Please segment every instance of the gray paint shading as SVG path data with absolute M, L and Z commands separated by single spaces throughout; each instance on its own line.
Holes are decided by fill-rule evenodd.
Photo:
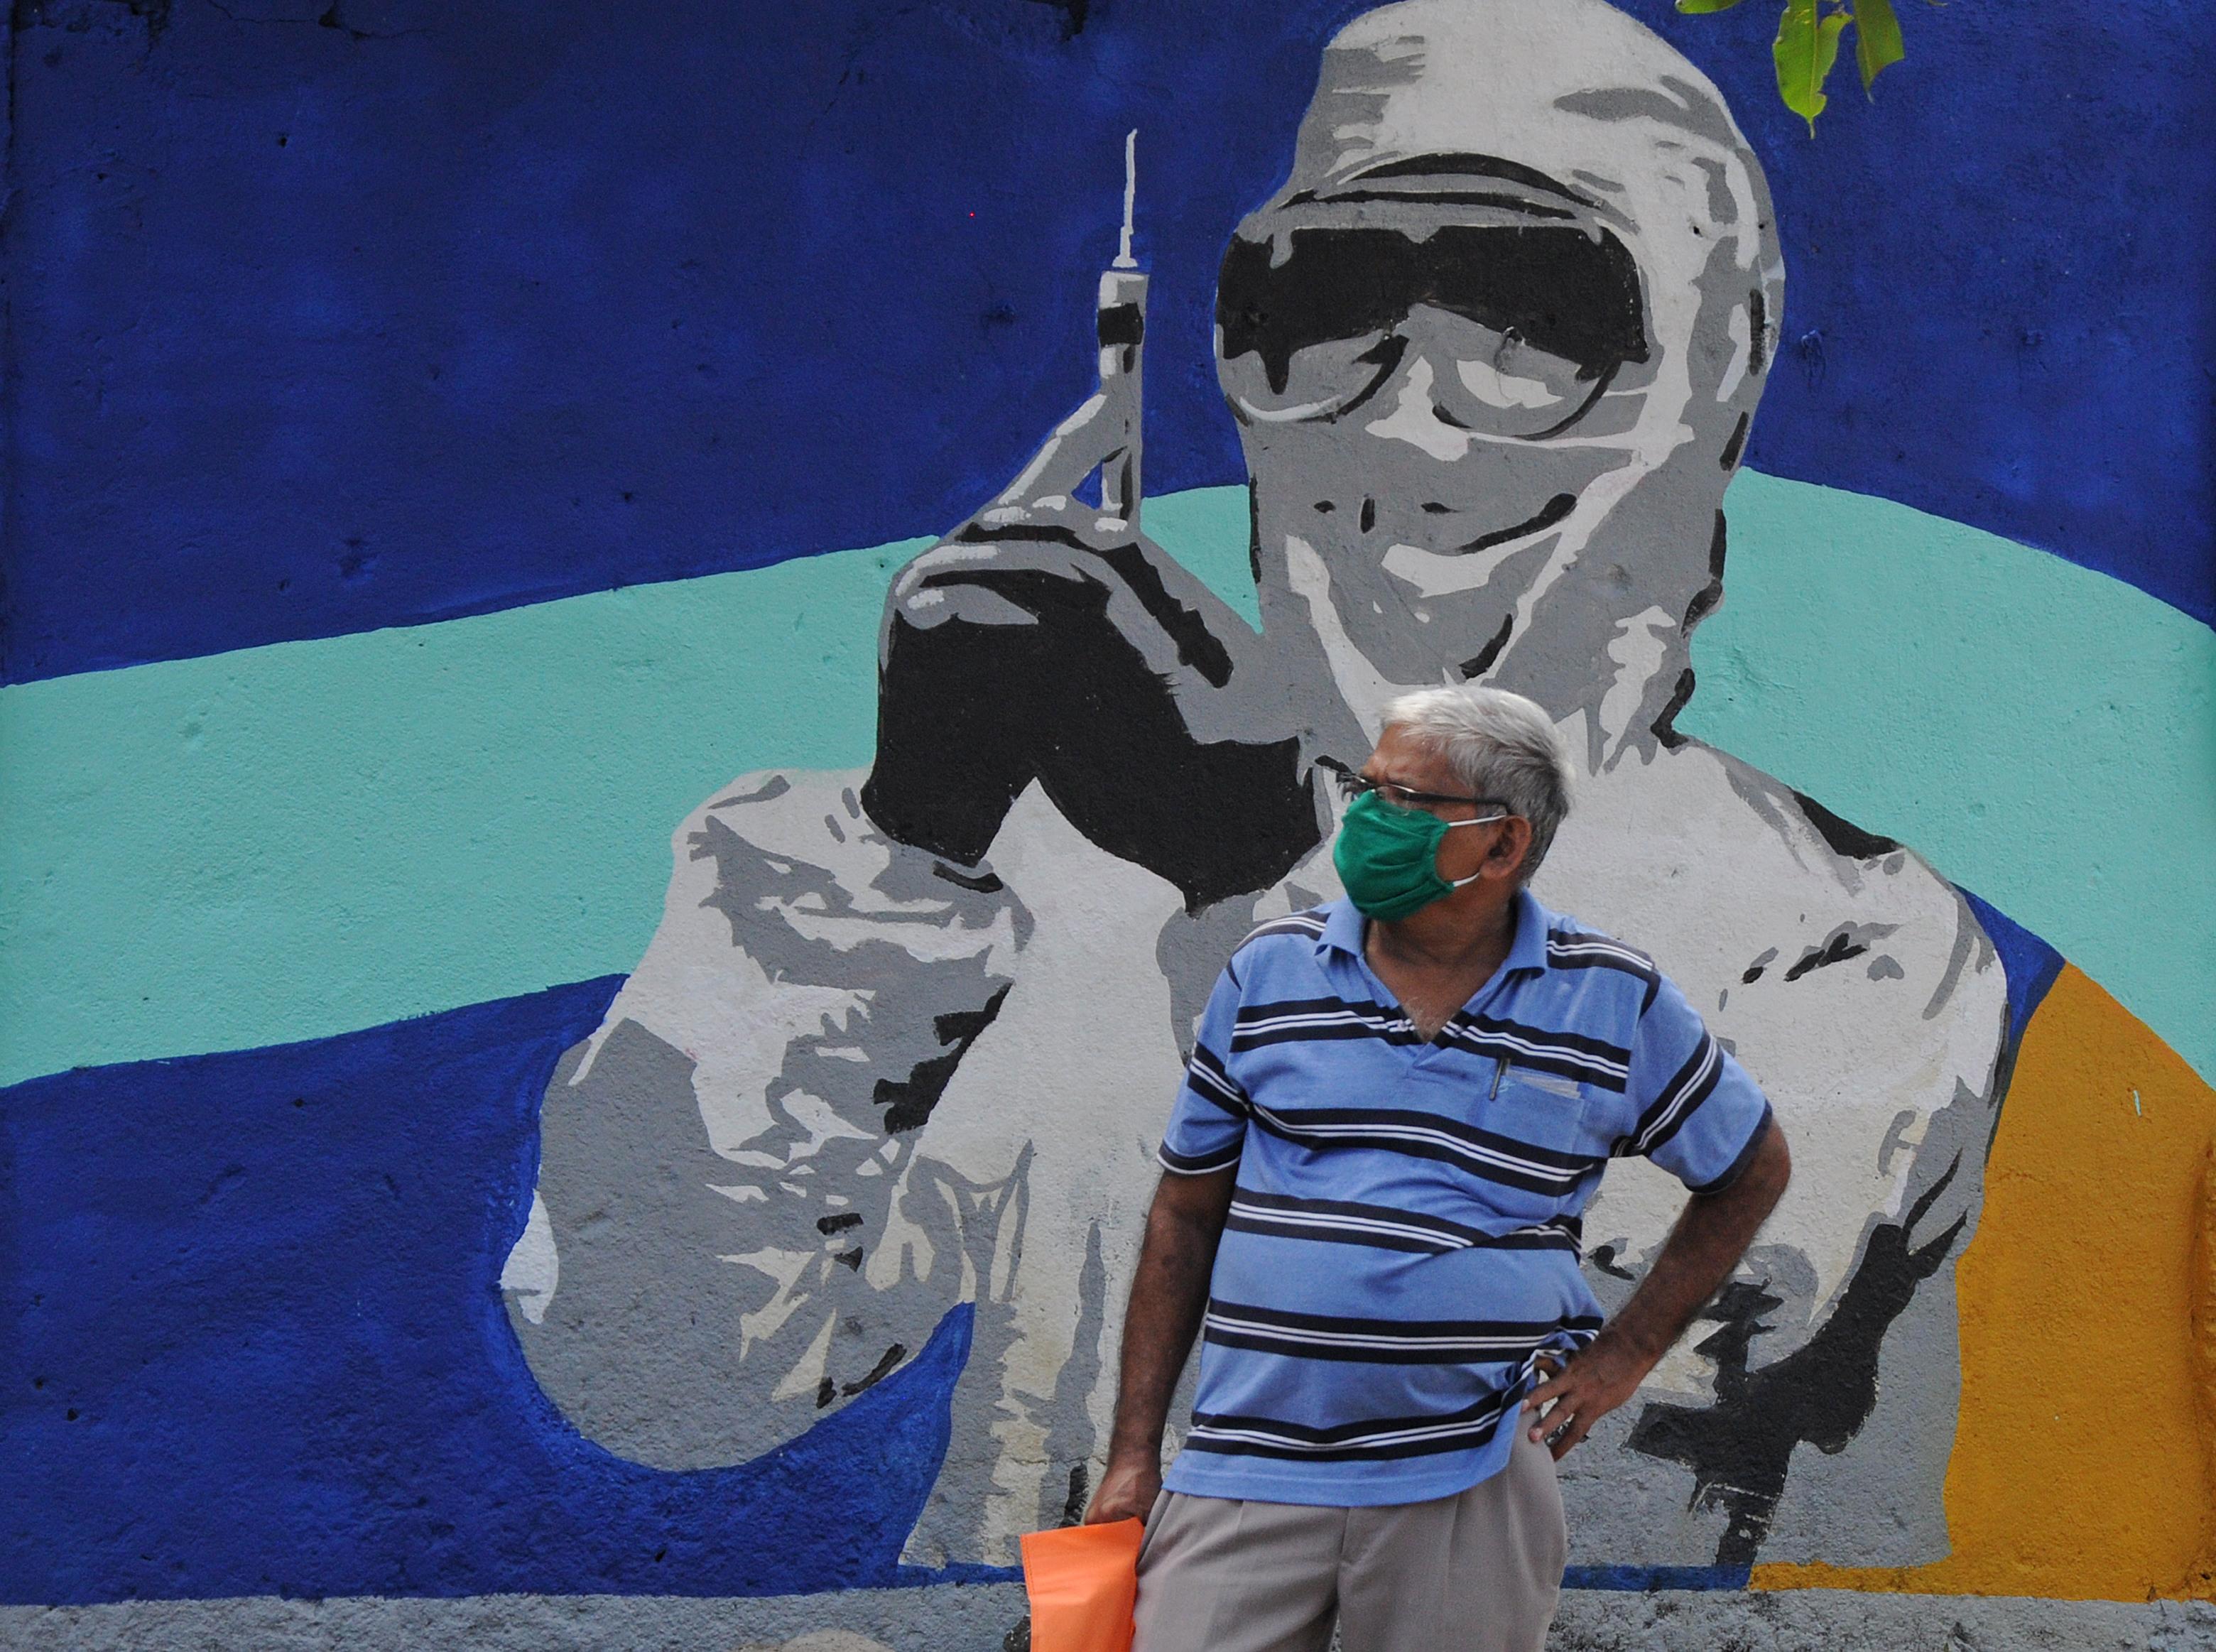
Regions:
M 921 970 L 895 938 L 834 943 L 766 917 L 764 904 L 852 917 L 854 897 L 829 869 L 763 853 L 729 823 L 785 794 L 728 799 L 692 836 L 690 857 L 714 867 L 705 906 L 728 918 L 731 944 L 767 976 L 788 983 L 829 983 L 868 998 L 868 1026 L 822 1025 L 790 1041 L 761 1094 L 770 1126 L 748 1138 L 751 1154 L 778 1167 L 739 1164 L 711 1146 L 690 1058 L 633 1020 L 622 1020 L 562 1062 L 542 1103 L 538 1195 L 553 1233 L 559 1284 L 536 1322 L 512 1303 L 511 1318 L 537 1381 L 582 1432 L 620 1455 L 669 1470 L 732 1464 L 761 1454 L 867 1388 L 920 1349 L 959 1291 L 963 1267 L 982 1273 L 1003 1222 L 1021 1225 L 1021 1182 L 976 1186 L 915 1153 L 921 1130 L 961 1055 L 991 1021 L 1010 984 L 983 952 Z M 881 892 L 933 897 L 917 923 L 939 928 L 963 908 L 1010 909 L 1005 893 L 947 883 L 902 852 L 878 881 Z M 884 1289 L 863 1278 L 895 1199 L 930 1241 L 931 1266 Z M 797 1273 L 775 1290 L 772 1273 L 733 1263 L 733 1257 L 777 1252 Z M 828 1109 L 848 1133 L 827 1137 L 803 1101 Z M 874 924 L 879 935 L 898 936 L 896 922 Z M 774 1299 L 802 1304 L 778 1318 Z M 859 1038 L 871 1058 L 853 1058 Z

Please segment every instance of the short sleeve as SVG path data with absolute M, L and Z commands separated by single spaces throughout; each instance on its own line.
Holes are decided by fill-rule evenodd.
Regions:
M 1228 967 L 1218 978 L 1200 1021 L 1184 1079 L 1179 1088 L 1157 1156 L 1166 1169 L 1179 1174 L 1206 1174 L 1237 1165 L 1241 1156 L 1249 1110 L 1246 1094 L 1230 1074 L 1226 1060 L 1241 992 L 1236 980 Z
M 1765 1134 L 1771 1110 L 1760 1088 L 1711 1033 L 1674 983 L 1663 977 L 1638 1025 L 1631 1051 L 1628 1098 L 1638 1110 L 1631 1134 L 1617 1151 L 1649 1157 L 1696 1193 L 1715 1193 L 1729 1186 L 1746 1167 Z

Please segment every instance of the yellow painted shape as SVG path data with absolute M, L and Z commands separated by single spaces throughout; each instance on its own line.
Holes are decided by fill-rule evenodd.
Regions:
M 1768 1563 L 1754 1568 L 1752 1587 L 2130 1600 L 2216 1594 L 2216 1301 L 2212 1299 L 2209 1170 L 2216 1094 L 2159 1039 L 2080 971 L 2066 965 L 2027 1027 L 1987 1169 L 1979 1229 L 1955 1268 L 1963 1384 L 1944 1497 L 1953 1553 L 1939 1563 L 1899 1569 Z

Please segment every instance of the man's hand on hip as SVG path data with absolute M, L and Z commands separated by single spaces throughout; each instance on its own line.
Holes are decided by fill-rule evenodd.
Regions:
M 1531 1439 L 1547 1444 L 1557 1461 L 1583 1440 L 1599 1419 L 1629 1399 L 1654 1363 L 1615 1341 L 1604 1332 L 1591 1346 L 1532 1390 L 1524 1402 L 1523 1412 L 1531 1415 Z
M 1531 1419 L 1530 1438 L 1548 1444 L 1557 1461 L 1585 1438 L 1600 1418 L 1626 1402 L 1733 1270 L 1790 1180 L 1790 1156 L 1782 1132 L 1772 1119 L 1739 1177 L 1724 1188 L 1694 1195 L 1633 1298 L 1591 1344 L 1534 1389 L 1523 1402 L 1522 1417 Z

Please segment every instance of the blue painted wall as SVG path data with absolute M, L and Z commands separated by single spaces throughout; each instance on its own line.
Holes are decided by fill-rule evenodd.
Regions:
M 1233 433 L 1213 385 L 1207 327 L 1215 263 L 1230 225 L 1276 183 L 1321 40 L 1353 0 L 1239 9 L 1134 0 L 605 6 L 415 0 L 28 0 L 18 9 L 7 220 L 13 461 L 1 675 L 14 681 L 458 614 L 943 529 L 1019 463 L 1046 417 L 1087 388 L 1090 284 L 1112 241 L 1123 131 L 1142 131 L 1142 248 L 1154 274 L 1148 463 L 1155 491 L 1239 479 Z M 2175 0 L 1911 8 L 1908 58 L 1868 106 L 1846 77 L 1813 141 L 1769 84 L 1770 7 L 1693 19 L 1632 3 L 1720 82 L 1770 170 L 1790 268 L 1785 367 L 1773 378 L 1749 458 L 1762 471 L 1895 498 L 2060 553 L 2216 620 L 2207 242 L 2216 213 L 2216 95 L 2201 13 Z
M 11 1218 L 0 1231 L 10 1335 L 0 1359 L 0 1602 L 56 1604 L 149 1597 L 445 1595 L 519 1591 L 716 1594 L 792 1592 L 900 1581 L 897 1556 L 946 1449 L 948 1396 L 968 1349 L 968 1309 L 955 1310 L 915 1361 L 787 1447 L 741 1468 L 672 1475 L 621 1460 L 582 1439 L 533 1388 L 498 1292 L 500 1262 L 521 1228 L 535 1170 L 537 1103 L 561 1051 L 592 1031 L 621 981 L 611 977 L 292 1047 L 76 1071 L 0 1092 L 0 1138 Z

